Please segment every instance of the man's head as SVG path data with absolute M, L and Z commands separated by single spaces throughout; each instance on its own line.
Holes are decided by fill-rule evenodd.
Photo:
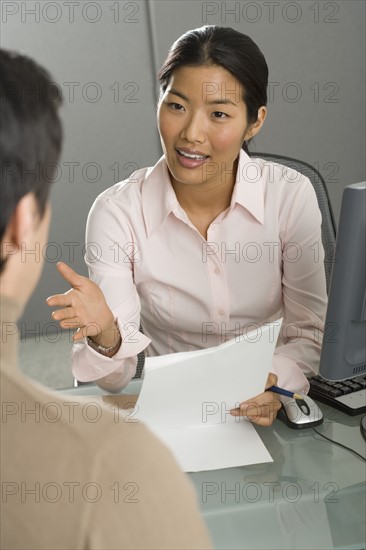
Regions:
M 57 85 L 51 81 L 49 74 L 41 67 L 29 58 L 9 51 L 0 50 L 0 145 L 1 197 L 0 208 L 1 274 L 2 292 L 8 293 L 8 283 L 23 271 L 23 282 L 28 290 L 19 300 L 28 299 L 41 273 L 42 255 L 38 257 L 25 253 L 33 246 L 37 249 L 44 245 L 47 237 L 50 212 L 48 196 L 51 182 L 54 176 L 56 164 L 60 155 L 62 139 L 62 127 L 57 112 L 61 102 L 61 92 Z M 27 270 L 30 276 L 27 280 Z

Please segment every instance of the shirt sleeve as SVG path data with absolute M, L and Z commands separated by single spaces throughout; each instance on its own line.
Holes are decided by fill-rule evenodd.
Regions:
M 134 239 L 133 233 L 123 213 L 111 198 L 100 196 L 96 200 L 88 216 L 86 232 L 86 249 L 85 260 L 88 267 L 90 279 L 99 285 L 109 306 L 117 319 L 122 341 L 119 351 L 111 358 L 104 356 L 91 348 L 87 343 L 86 339 L 78 343 L 74 344 L 72 352 L 72 369 L 74 377 L 81 382 L 94 381 L 103 388 L 110 391 L 117 391 L 126 386 L 134 375 L 136 371 L 137 361 L 137 354 L 144 350 L 150 343 L 150 339 L 140 332 L 140 313 L 141 307 L 139 297 L 133 279 L 134 262 L 139 261 L 138 243 Z
M 282 263 L 283 267 L 282 286 L 284 313 L 284 318 L 280 336 L 275 352 L 273 363 L 274 371 L 278 378 L 278 385 L 292 391 L 307 393 L 310 386 L 305 375 L 315 375 L 318 371 L 327 301 L 324 261 L 324 254 L 321 235 L 321 216 L 315 191 L 310 181 L 304 177 L 289 209 L 287 218 L 282 235 Z

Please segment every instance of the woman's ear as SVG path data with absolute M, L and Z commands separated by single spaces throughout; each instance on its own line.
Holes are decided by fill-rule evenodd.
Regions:
M 245 140 L 248 140 L 252 138 L 256 135 L 257 135 L 263 125 L 267 115 L 267 111 L 266 107 L 263 106 L 259 108 L 256 122 L 255 122 L 250 126 L 245 135 Z
M 11 217 L 3 237 L 3 242 L 10 243 L 18 247 L 27 240 L 29 234 L 33 232 L 39 219 L 38 205 L 35 197 L 33 193 L 28 193 L 22 197 L 16 206 Z

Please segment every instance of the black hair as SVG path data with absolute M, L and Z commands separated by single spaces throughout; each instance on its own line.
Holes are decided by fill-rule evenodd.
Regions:
M 218 65 L 230 72 L 243 86 L 243 100 L 247 106 L 248 120 L 250 124 L 256 122 L 259 108 L 267 103 L 268 67 L 265 58 L 260 50 L 250 37 L 231 28 L 209 25 L 186 32 L 173 44 L 159 72 L 158 77 L 162 94 L 166 90 L 173 71 L 182 66 Z M 243 149 L 248 153 L 247 141 L 243 143 Z
M 62 137 L 62 127 L 57 111 L 62 101 L 60 88 L 52 81 L 48 72 L 31 59 L 18 53 L 0 49 L 0 160 L 1 182 L 0 221 L 0 242 L 2 241 L 6 228 L 20 199 L 31 191 L 35 195 L 40 215 L 43 216 L 56 166 L 61 151 Z M 1 259 L 0 270 L 2 270 L 5 262 Z

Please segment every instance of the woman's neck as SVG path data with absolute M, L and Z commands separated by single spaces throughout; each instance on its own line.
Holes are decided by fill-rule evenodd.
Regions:
M 186 213 L 192 223 L 203 237 L 206 241 L 208 229 L 215 218 L 230 206 L 234 183 L 219 183 L 215 186 L 208 187 L 207 185 L 197 186 L 192 186 L 179 182 L 173 181 L 172 185 L 179 203 Z
M 221 212 L 228 208 L 230 204 L 234 185 L 234 183 L 220 183 L 210 186 L 205 185 L 197 186 L 189 185 L 173 180 L 172 185 L 179 203 L 186 212 L 196 216 L 200 215 L 204 216 L 208 216 L 212 214 L 216 217 Z

